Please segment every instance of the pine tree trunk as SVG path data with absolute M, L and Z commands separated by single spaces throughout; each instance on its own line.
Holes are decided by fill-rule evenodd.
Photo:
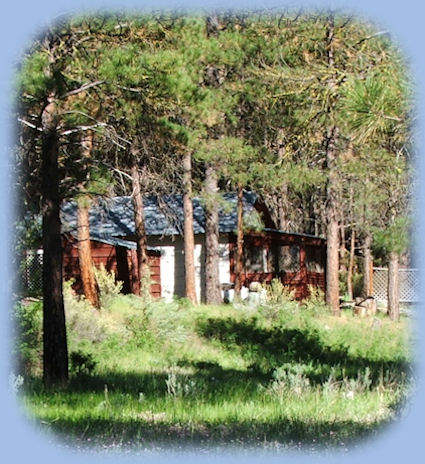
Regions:
M 60 208 L 58 156 L 57 115 L 54 95 L 50 95 L 48 102 L 42 113 L 42 155 L 41 172 L 43 255 L 43 272 L 42 276 L 43 286 L 43 381 L 46 386 L 66 384 L 68 377 L 68 357 L 62 279 L 62 254 Z
M 372 296 L 373 290 L 373 261 L 371 249 L 372 242 L 372 238 L 369 232 L 368 232 L 365 238 L 363 246 L 363 296 Z
M 82 282 L 84 296 L 95 308 L 100 309 L 99 289 L 94 275 L 91 249 L 89 215 L 90 199 L 88 195 L 84 195 L 77 199 L 77 228 L 78 250 L 80 274 Z M 82 145 L 83 149 L 82 156 L 86 158 L 90 159 L 92 154 L 93 140 L 93 132 L 89 131 L 86 136 L 82 141 Z M 79 188 L 81 192 L 85 191 L 82 184 Z
M 191 156 L 190 152 L 184 153 L 183 162 L 183 199 L 184 221 L 184 252 L 185 274 L 185 292 L 186 296 L 193 304 L 197 303 L 195 280 L 194 243 L 193 220 L 192 189 L 192 175 Z
M 235 296 L 240 297 L 242 285 L 243 259 L 243 244 L 244 240 L 243 231 L 243 188 L 239 184 L 237 191 L 237 228 L 236 249 L 235 272 L 235 286 L 234 288 Z
M 337 156 L 336 145 L 338 134 L 338 127 L 331 125 L 327 128 L 325 139 L 326 145 L 325 149 L 328 174 L 326 205 L 326 214 L 327 222 L 326 227 L 327 249 L 326 302 L 330 305 L 332 312 L 336 315 L 340 315 L 339 298 L 339 240 L 338 209 L 337 188 L 339 180 L 336 171 L 336 160 Z M 327 84 L 329 89 L 329 93 L 332 94 L 336 85 L 335 81 L 334 62 L 334 20 L 331 14 L 328 19 L 326 34 L 327 63 L 329 68 L 330 76 Z M 327 110 L 329 118 L 331 118 L 332 103 L 330 100 Z
M 288 224 L 287 220 L 286 209 L 284 205 L 282 204 L 282 200 L 279 201 L 278 206 L 278 224 L 279 230 L 284 231 L 288 231 Z M 286 271 L 285 266 L 287 255 L 287 253 L 284 246 L 278 246 L 278 272 L 283 280 L 283 273 Z
M 338 238 L 338 223 L 335 217 L 331 216 L 333 212 L 329 211 L 327 230 L 327 263 L 326 270 L 327 268 L 326 283 L 326 301 L 330 306 L 332 311 L 335 315 L 339 315 L 340 311 L 339 304 L 339 274 L 338 270 L 339 266 L 338 247 L 339 243 Z
M 335 141 L 337 130 L 334 126 L 328 130 L 326 153 L 328 170 L 327 200 L 326 211 L 327 222 L 326 229 L 327 248 L 326 283 L 326 302 L 330 305 L 332 312 L 336 315 L 340 315 L 339 296 L 339 236 L 338 213 L 337 194 L 336 192 L 338 179 L 335 172 L 335 160 L 336 156 L 335 149 Z
M 400 316 L 399 305 L 399 255 L 395 252 L 391 252 L 389 256 L 388 277 L 388 314 L 391 320 L 398 321 Z
M 353 301 L 353 270 L 354 266 L 355 248 L 355 230 L 351 230 L 350 247 L 350 252 L 348 268 L 347 273 L 347 288 L 348 298 Z
M 340 237 L 339 241 L 340 245 L 339 252 L 339 270 L 341 274 L 346 274 L 344 273 L 348 272 L 346 258 L 347 254 L 346 241 L 346 236 L 345 232 L 344 219 L 340 213 L 340 224 L 341 224 L 339 228 Z
M 214 201 L 214 196 L 218 190 L 218 184 L 216 170 L 212 165 L 208 165 L 206 169 L 205 192 L 207 195 L 207 200 L 205 208 L 205 279 L 206 277 L 205 295 L 207 304 L 220 304 L 222 301 L 219 274 L 219 223 L 218 206 L 216 201 Z
M 83 287 L 84 296 L 95 308 L 100 309 L 100 303 L 97 284 L 94 276 L 91 249 L 89 218 L 89 205 L 90 200 L 86 197 L 82 197 L 77 202 L 77 223 L 78 245 L 78 252 L 80 273 Z
M 287 193 L 287 189 L 286 185 L 282 186 L 281 197 L 278 207 L 278 224 L 279 230 L 284 231 L 288 231 L 288 227 L 287 212 L 286 205 L 283 204 L 282 196 L 285 196 Z
M 282 182 L 279 188 L 277 203 L 278 205 L 277 209 L 278 215 L 278 224 L 279 230 L 284 231 L 288 231 L 288 186 L 286 182 Z M 281 127 L 278 132 L 276 143 L 277 143 L 277 157 L 280 163 L 283 163 L 286 151 L 285 140 L 284 135 L 284 131 Z
M 143 200 L 141 192 L 140 176 L 138 171 L 137 158 L 134 147 L 132 150 L 132 155 L 131 172 L 133 192 L 132 193 L 134 212 L 135 231 L 136 239 L 137 267 L 137 271 L 138 279 L 140 283 L 139 286 L 134 287 L 136 292 L 140 295 L 144 291 L 149 292 L 149 289 L 142 289 L 143 281 L 143 277 L 149 277 L 147 246 L 147 240 L 144 221 L 144 209 Z

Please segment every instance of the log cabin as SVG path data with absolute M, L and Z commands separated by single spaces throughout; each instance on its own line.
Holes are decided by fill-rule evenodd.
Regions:
M 244 236 L 243 283 L 242 295 L 246 295 L 251 282 L 269 283 L 273 278 L 278 278 L 295 293 L 296 299 L 303 299 L 308 296 L 310 285 L 325 289 L 326 242 L 322 237 L 277 230 L 265 205 L 251 192 L 244 192 L 243 199 Z M 176 297 L 184 297 L 183 202 L 180 195 L 162 197 L 144 197 L 144 216 L 152 281 L 151 294 L 169 301 Z M 109 199 L 100 199 L 90 208 L 90 231 L 94 265 L 104 264 L 107 269 L 115 272 L 117 279 L 123 281 L 123 293 L 134 293 L 138 284 L 135 272 L 137 263 L 133 213 L 133 203 L 131 197 L 116 197 Z M 235 281 L 236 228 L 237 224 L 236 194 L 228 193 L 222 195 L 219 214 L 219 244 L 220 250 L 219 271 L 222 288 L 232 299 L 232 287 Z M 64 250 L 64 277 L 75 279 L 75 290 L 81 291 L 78 262 L 76 216 L 76 203 L 68 202 L 62 206 L 61 215 Z M 205 293 L 205 219 L 202 199 L 193 198 L 193 209 L 195 245 L 196 289 L 198 301 L 203 301 Z

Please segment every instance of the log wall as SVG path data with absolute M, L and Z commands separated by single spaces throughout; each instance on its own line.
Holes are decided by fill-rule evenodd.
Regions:
M 102 263 L 108 272 L 114 272 L 117 279 L 123 281 L 123 293 L 134 293 L 135 286 L 138 285 L 134 276 L 134 257 L 132 260 L 132 255 L 136 251 L 120 246 L 116 246 L 92 240 L 91 245 L 92 258 L 93 264 L 98 268 Z M 65 280 L 76 279 L 73 288 L 78 294 L 82 294 L 82 285 L 79 266 L 77 241 L 73 238 L 63 238 L 63 276 Z M 153 250 L 148 250 L 149 263 L 151 274 L 151 278 L 154 282 L 151 286 L 150 292 L 153 297 L 161 297 L 160 256 L 160 252 Z

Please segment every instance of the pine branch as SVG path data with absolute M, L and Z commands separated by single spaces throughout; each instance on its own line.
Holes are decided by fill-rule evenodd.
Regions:
M 366 41 L 381 35 L 389 34 L 389 31 L 379 31 L 375 33 L 361 39 L 357 42 L 356 41 L 355 46 L 360 44 Z
M 70 96 L 75 95 L 79 93 L 87 90 L 91 88 L 102 84 L 106 82 L 104 80 L 100 80 L 94 82 L 85 84 L 78 88 L 70 91 L 62 95 L 61 94 L 61 98 L 66 98 Z
M 23 124 L 38 131 L 42 131 L 42 128 L 21 118 L 16 119 Z
M 103 127 L 107 125 L 104 123 L 96 123 L 98 124 L 83 126 L 77 126 L 76 128 L 63 131 L 62 133 L 61 131 L 61 135 L 69 135 L 73 133 L 77 133 L 78 132 L 91 130 L 99 127 Z

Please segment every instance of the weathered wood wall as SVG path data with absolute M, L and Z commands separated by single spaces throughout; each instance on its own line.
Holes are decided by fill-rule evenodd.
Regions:
M 314 271 L 310 269 L 311 265 L 307 257 L 306 251 L 308 248 L 311 255 L 313 250 L 325 260 L 325 241 L 321 238 L 298 234 L 282 234 L 273 232 L 259 233 L 250 233 L 245 236 L 244 243 L 244 248 L 260 248 L 269 250 L 275 246 L 295 245 L 299 247 L 299 257 L 298 268 L 296 271 L 290 270 L 281 270 L 277 272 L 250 272 L 246 270 L 245 265 L 242 275 L 242 285 L 248 288 L 251 282 L 259 282 L 270 283 L 272 279 L 277 278 L 286 286 L 295 292 L 295 299 L 302 300 L 309 296 L 309 286 L 311 285 L 320 289 L 324 292 L 326 288 L 326 273 L 324 267 L 322 272 Z M 235 282 L 235 255 L 236 251 L 234 238 L 231 233 L 229 236 L 230 256 L 230 270 L 231 282 Z
M 133 293 L 135 288 L 138 283 L 135 277 L 135 261 L 134 259 L 135 251 L 124 247 L 112 245 L 92 240 L 91 247 L 93 264 L 99 268 L 102 263 L 109 272 L 113 271 L 117 279 L 123 281 L 123 293 Z M 63 240 L 63 275 L 65 280 L 76 279 L 73 288 L 78 293 L 82 293 L 82 285 L 79 266 L 77 241 L 71 237 L 65 237 Z M 153 297 L 161 297 L 160 255 L 158 251 L 148 249 L 149 265 L 151 273 L 151 279 L 155 282 L 151 285 L 150 292 Z

